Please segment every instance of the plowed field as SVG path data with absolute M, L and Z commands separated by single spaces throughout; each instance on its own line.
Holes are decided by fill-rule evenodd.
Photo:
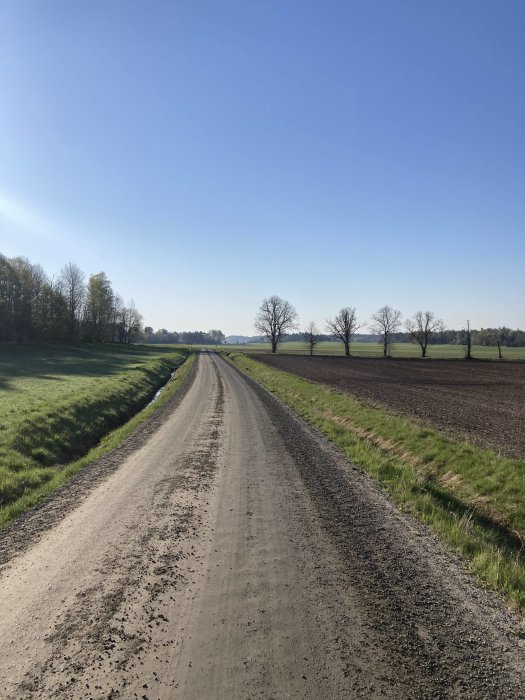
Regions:
M 525 363 L 486 362 L 394 360 L 363 359 L 339 357 L 316 357 L 258 354 L 253 358 L 272 366 L 351 394 L 370 403 L 383 405 L 392 410 L 431 424 L 456 436 L 465 437 L 478 444 L 493 447 L 505 454 L 515 457 L 525 457 Z

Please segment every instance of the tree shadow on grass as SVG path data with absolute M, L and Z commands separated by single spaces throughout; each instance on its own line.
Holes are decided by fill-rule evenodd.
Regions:
M 498 547 L 517 559 L 521 564 L 525 564 L 525 541 L 509 526 L 504 524 L 466 504 L 456 497 L 432 484 L 427 484 L 426 489 L 437 503 L 446 511 L 450 512 L 458 521 L 471 522 L 480 530 Z
M 37 344 L 24 346 L 0 346 L 0 389 L 10 389 L 9 382 L 18 378 L 50 379 L 61 380 L 62 376 L 105 377 L 129 370 L 138 369 L 145 362 L 175 353 L 178 349 L 174 347 L 152 348 L 145 346 L 124 345 L 118 344 L 54 346 Z M 134 367 L 135 362 L 139 367 Z

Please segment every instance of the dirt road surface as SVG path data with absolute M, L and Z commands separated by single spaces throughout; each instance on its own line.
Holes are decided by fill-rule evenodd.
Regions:
M 525 698 L 524 641 L 512 632 L 519 623 L 492 594 L 474 588 L 469 577 L 424 528 L 398 512 L 374 485 L 279 403 L 215 355 L 203 353 L 186 394 L 166 413 L 164 422 L 110 469 L 95 463 L 78 479 L 0 537 L 0 698 L 144 698 L 331 698 Z

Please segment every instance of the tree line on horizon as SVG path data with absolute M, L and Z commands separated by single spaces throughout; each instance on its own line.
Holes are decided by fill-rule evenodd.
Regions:
M 90 275 L 88 279 L 80 268 L 73 263 L 66 264 L 61 270 L 57 278 L 50 278 L 40 264 L 33 264 L 25 257 L 8 258 L 0 253 L 0 342 L 108 342 L 133 343 L 142 336 L 142 317 L 132 300 L 126 305 L 119 294 L 114 291 L 110 281 L 104 272 Z
M 219 345 L 226 341 L 222 330 L 196 331 L 169 331 L 163 328 L 155 331 L 149 326 L 143 328 L 141 315 L 132 300 L 126 305 L 104 272 L 89 275 L 89 279 L 75 263 L 67 263 L 56 278 L 50 278 L 39 264 L 33 264 L 25 257 L 8 258 L 0 253 L 0 342 L 99 342 Z M 501 354 L 501 347 L 525 346 L 525 332 L 504 327 L 474 330 L 469 323 L 461 330 L 447 330 L 432 311 L 418 312 L 404 322 L 405 330 L 401 330 L 402 322 L 401 312 L 389 306 L 381 307 L 368 324 L 358 322 L 355 308 L 343 306 L 334 318 L 327 319 L 325 333 L 321 333 L 312 321 L 299 333 L 296 308 L 276 295 L 263 300 L 255 321 L 255 327 L 271 344 L 273 353 L 284 339 L 306 341 L 311 353 L 320 340 L 336 340 L 343 343 L 346 355 L 350 355 L 350 345 L 360 329 L 368 325 L 371 331 L 367 339 L 381 342 L 386 357 L 395 342 L 418 342 L 425 357 L 428 344 L 463 344 L 470 353 L 470 345 L 497 345 Z
M 472 345 L 489 346 L 493 347 L 497 346 L 496 335 L 500 337 L 501 347 L 520 347 L 525 346 L 525 331 L 503 327 L 471 329 Z M 430 344 L 437 345 L 445 344 L 462 345 L 464 329 L 445 329 L 433 333 L 430 340 Z M 359 342 L 375 343 L 379 342 L 379 336 L 372 333 L 363 333 L 357 332 L 353 338 Z M 407 343 L 412 342 L 412 337 L 409 332 L 399 331 L 392 334 L 392 343 Z M 299 331 L 288 333 L 281 342 L 299 342 L 304 341 L 304 332 Z M 328 333 L 318 332 L 318 342 L 335 341 L 334 336 Z M 255 336 L 250 342 L 260 342 L 263 336 Z
M 211 345 L 219 345 L 225 343 L 225 335 L 221 330 L 213 329 L 206 332 L 202 331 L 169 331 L 163 328 L 155 331 L 152 327 L 148 326 L 144 328 L 142 336 L 142 342 L 149 344 L 180 344 Z
M 476 331 L 471 328 L 469 320 L 461 331 L 447 331 L 441 319 L 432 311 L 418 311 L 404 322 L 405 332 L 401 331 L 402 323 L 402 312 L 387 305 L 380 308 L 368 323 L 359 322 L 355 307 L 342 307 L 335 316 L 326 320 L 327 335 L 322 334 L 312 320 L 300 334 L 292 334 L 299 328 L 297 312 L 293 304 L 275 295 L 263 300 L 256 316 L 254 326 L 259 333 L 270 342 L 272 354 L 276 352 L 278 345 L 286 336 L 299 335 L 307 345 L 312 355 L 317 344 L 327 337 L 343 344 L 345 355 L 350 356 L 350 346 L 359 329 L 369 325 L 372 334 L 382 346 L 384 358 L 389 356 L 394 342 L 413 342 L 419 345 L 422 357 L 426 357 L 428 345 L 440 342 L 445 343 L 462 344 L 465 348 L 465 357 L 470 360 L 472 344 L 497 345 L 500 359 L 502 346 L 513 347 L 525 345 L 525 332 L 520 330 L 512 330 L 505 327 Z

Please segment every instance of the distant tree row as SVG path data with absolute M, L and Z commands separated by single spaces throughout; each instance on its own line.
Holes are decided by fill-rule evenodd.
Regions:
M 497 346 L 498 344 L 503 347 L 518 347 L 525 346 L 525 331 L 517 329 L 512 329 L 505 327 L 498 327 L 496 328 L 482 328 L 479 330 L 471 330 L 472 339 L 472 343 L 476 345 L 489 346 Z M 435 334 L 433 342 L 441 344 L 462 344 L 464 332 L 464 330 L 444 330 Z
M 86 276 L 76 264 L 69 263 L 63 267 L 57 278 L 49 278 L 40 265 L 31 263 L 24 257 L 8 258 L 0 253 L 0 342 L 28 342 L 32 341 L 61 342 L 85 341 L 90 342 L 110 342 L 131 343 L 140 338 L 142 330 L 142 317 L 132 301 L 126 306 L 119 294 L 114 291 L 110 281 L 104 272 L 91 275 L 86 282 Z
M 501 347 L 525 347 L 525 331 L 501 327 L 497 328 L 483 328 L 479 330 L 471 329 L 472 341 L 474 345 L 497 347 L 499 338 Z M 429 345 L 438 344 L 446 344 L 463 345 L 465 329 L 448 329 L 434 332 L 429 341 Z M 380 340 L 376 334 L 359 332 L 354 335 L 354 341 L 376 343 Z M 392 335 L 392 343 L 407 343 L 414 342 L 409 332 L 398 331 Z M 304 332 L 288 332 L 281 342 L 300 342 L 304 340 Z M 318 342 L 335 340 L 332 334 L 318 332 Z M 254 336 L 250 341 L 245 340 L 241 342 L 260 342 L 261 336 Z
M 434 343 L 449 344 L 459 344 L 465 346 L 465 356 L 470 359 L 472 344 L 497 346 L 502 358 L 501 347 L 525 346 L 525 331 L 508 329 L 504 327 L 476 330 L 471 329 L 469 320 L 462 330 L 445 330 L 443 322 L 431 311 L 418 311 L 411 317 L 404 321 L 404 331 L 402 331 L 402 312 L 387 305 L 378 310 L 367 324 L 358 321 L 356 309 L 352 307 L 342 307 L 334 317 L 327 318 L 325 329 L 328 335 L 322 335 L 314 322 L 310 322 L 301 333 L 293 333 L 299 329 L 297 312 L 291 304 L 276 295 L 263 300 L 255 319 L 255 327 L 259 333 L 271 343 L 272 352 L 276 352 L 278 344 L 286 336 L 304 340 L 308 347 L 311 355 L 319 342 L 328 338 L 341 342 L 346 356 L 350 356 L 351 344 L 359 329 L 366 325 L 370 328 L 372 335 L 368 337 L 381 343 L 384 357 L 390 356 L 392 345 L 396 342 L 412 342 L 419 345 L 422 357 L 426 357 L 429 345 Z
M 157 344 L 157 343 L 170 344 L 178 344 L 176 343 L 203 345 L 218 345 L 224 343 L 225 337 L 222 331 L 213 329 L 206 332 L 200 331 L 184 331 L 180 332 L 174 331 L 168 331 L 164 328 L 154 331 L 152 327 L 146 326 L 144 330 L 142 337 L 143 342 Z

